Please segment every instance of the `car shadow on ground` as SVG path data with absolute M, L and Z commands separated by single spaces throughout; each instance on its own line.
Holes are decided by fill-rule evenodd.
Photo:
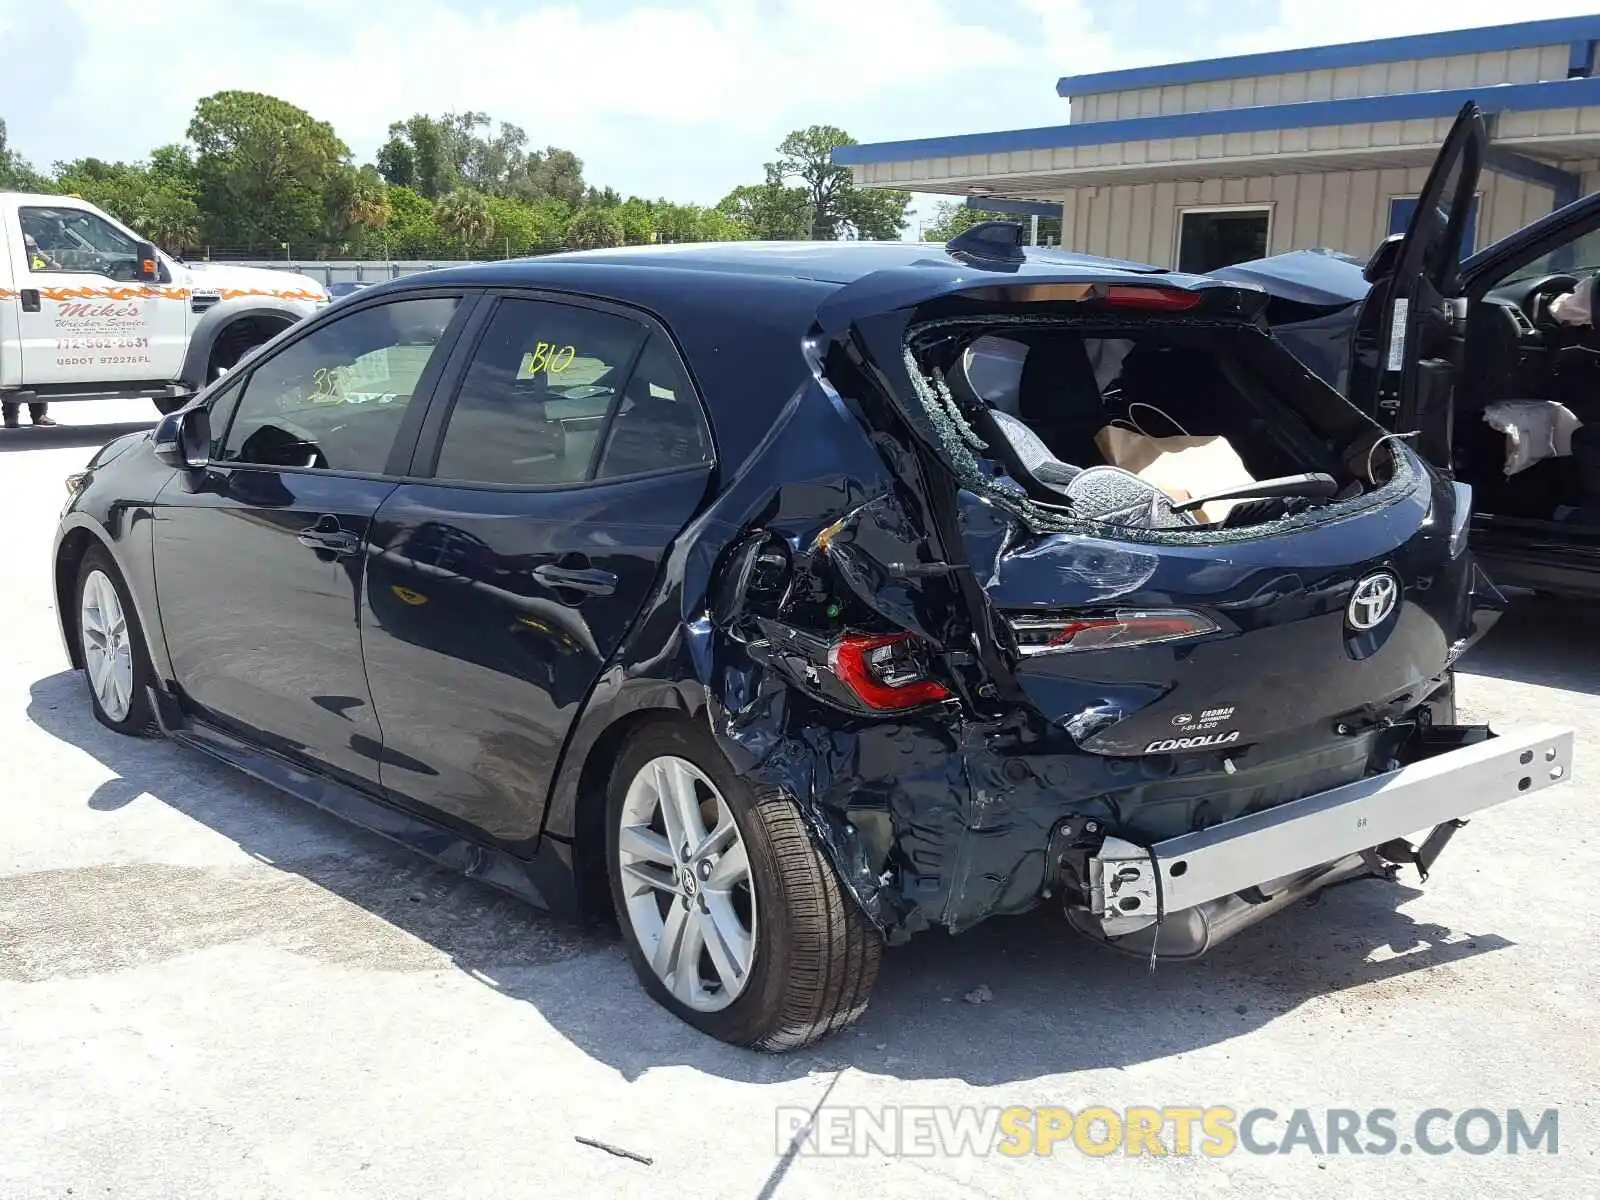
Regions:
M 33 428 L 24 417 L 20 427 L 15 429 L 0 429 L 0 454 L 42 449 L 99 446 L 129 433 L 142 431 L 153 427 L 154 421 L 125 422 L 88 425 L 61 425 Z
M 1477 647 L 1469 651 L 1458 666 L 1461 673 L 1600 695 L 1600 626 L 1594 621 L 1595 603 L 1531 595 L 1517 597 L 1509 610 Z
M 79 674 L 64 671 L 34 683 L 27 716 L 46 733 L 90 755 L 113 773 L 86 801 L 109 820 L 129 804 L 163 803 L 216 832 L 285 876 L 246 865 L 253 892 L 240 899 L 239 870 L 196 880 L 174 868 L 151 867 L 152 922 L 164 928 L 147 953 L 122 944 L 142 898 L 125 888 L 103 894 L 81 886 L 65 903 L 115 906 L 106 948 L 91 948 L 101 964 L 140 965 L 219 942 L 263 939 L 298 954 L 385 970 L 431 969 L 451 964 L 488 986 L 526 1002 L 568 1040 L 630 1079 L 662 1066 L 683 1065 L 746 1083 L 779 1081 L 848 1068 L 901 1079 L 958 1079 L 989 1086 L 1084 1069 L 1130 1066 L 1229 1041 L 1315 999 L 1367 987 L 1351 1006 L 1369 1004 L 1372 987 L 1412 990 L 1450 989 L 1460 981 L 1449 965 L 1511 944 L 1487 929 L 1466 933 L 1416 921 L 1396 907 L 1419 894 L 1403 884 L 1369 879 L 1335 887 L 1241 934 L 1198 963 L 1149 964 L 1081 940 L 1052 911 L 994 920 L 960 938 L 930 933 L 886 954 L 872 1005 L 857 1026 L 809 1050 L 780 1057 L 741 1051 L 703 1036 L 659 1009 L 636 983 L 613 928 L 579 928 L 443 869 L 173 743 L 122 738 L 94 722 Z M 218 911 L 231 906 L 249 917 L 220 935 Z M 374 947 L 397 942 L 433 948 L 424 958 Z M 202 931 L 187 939 L 185 921 Z

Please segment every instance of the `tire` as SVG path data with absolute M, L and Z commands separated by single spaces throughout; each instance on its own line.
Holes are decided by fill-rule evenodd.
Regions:
M 127 736 L 148 736 L 158 731 L 148 691 L 154 678 L 142 629 L 121 575 L 107 551 L 97 547 L 87 552 L 80 565 L 74 596 L 77 607 L 77 634 L 84 662 L 91 703 L 96 719 L 108 728 Z M 101 674 L 96 663 L 110 661 L 110 675 Z M 97 647 L 110 641 L 110 656 L 97 652 Z M 120 618 L 120 629 L 112 609 L 113 601 Z
M 882 937 L 841 885 L 832 866 L 817 849 L 793 802 L 774 787 L 753 788 L 733 770 L 706 729 L 683 722 L 646 725 L 628 744 L 613 769 L 607 796 L 607 863 L 614 906 L 628 955 L 644 987 L 660 1004 L 697 1029 L 728 1043 L 771 1052 L 805 1047 L 849 1025 L 864 1012 L 877 975 L 883 947 Z M 693 789 L 700 830 L 722 830 L 714 852 L 693 860 L 680 853 L 666 866 L 669 826 L 658 803 L 650 826 L 640 820 L 656 798 L 688 779 Z M 726 928 L 730 915 L 748 938 L 749 956 L 740 955 L 741 938 L 721 938 L 720 959 L 708 949 L 694 952 L 692 968 L 678 971 L 673 947 L 694 946 Z M 722 981 L 728 963 L 747 965 L 731 987 Z M 738 871 L 740 847 L 747 870 L 742 882 L 729 884 Z M 654 956 L 666 964 L 661 972 L 651 963 Z
M 159 413 L 165 416 L 178 411 L 187 405 L 192 397 L 187 395 L 182 397 L 167 397 L 155 398 L 153 402 Z

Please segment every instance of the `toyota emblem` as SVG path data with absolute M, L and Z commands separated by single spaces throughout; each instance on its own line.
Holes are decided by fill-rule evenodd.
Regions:
M 1392 573 L 1384 571 L 1367 576 L 1356 583 L 1347 607 L 1347 622 L 1356 631 L 1369 631 L 1383 623 L 1394 611 L 1399 601 L 1400 587 L 1398 580 Z

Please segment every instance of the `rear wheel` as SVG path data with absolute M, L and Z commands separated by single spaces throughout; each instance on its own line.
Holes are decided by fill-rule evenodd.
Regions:
M 118 570 L 106 552 L 96 548 L 85 555 L 79 570 L 77 592 L 78 632 L 94 715 L 102 724 L 120 733 L 140 737 L 156 730 L 147 690 L 153 676 L 138 620 Z
M 685 723 L 649 726 L 632 740 L 614 768 L 608 796 L 608 862 L 614 906 L 634 970 L 655 999 L 686 1022 L 723 1041 L 768 1050 L 796 1050 L 848 1025 L 865 1010 L 881 958 L 882 940 L 816 847 L 793 802 L 774 789 L 753 790 L 729 765 L 706 730 Z

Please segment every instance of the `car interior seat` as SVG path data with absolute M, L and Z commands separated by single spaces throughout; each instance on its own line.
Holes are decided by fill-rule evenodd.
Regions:
M 1115 413 L 1108 411 L 1088 348 L 1080 334 L 1068 331 L 1037 331 L 1023 338 L 1030 349 L 1023 363 L 1018 392 L 1018 413 L 1057 458 L 1072 462 L 1093 464 L 1100 460 L 1094 441 L 1097 433 Z
M 981 440 L 988 446 L 988 454 L 1023 492 L 1041 503 L 1070 506 L 1074 514 L 1087 519 L 1146 528 L 1177 528 L 1197 524 L 1196 516 L 1174 511 L 1170 499 L 1160 489 L 1124 469 L 1103 464 L 1082 468 L 1058 458 L 1025 420 L 992 408 L 975 391 L 959 359 L 947 379 L 951 394 Z M 1086 353 L 1081 357 L 1092 385 L 1094 376 Z

